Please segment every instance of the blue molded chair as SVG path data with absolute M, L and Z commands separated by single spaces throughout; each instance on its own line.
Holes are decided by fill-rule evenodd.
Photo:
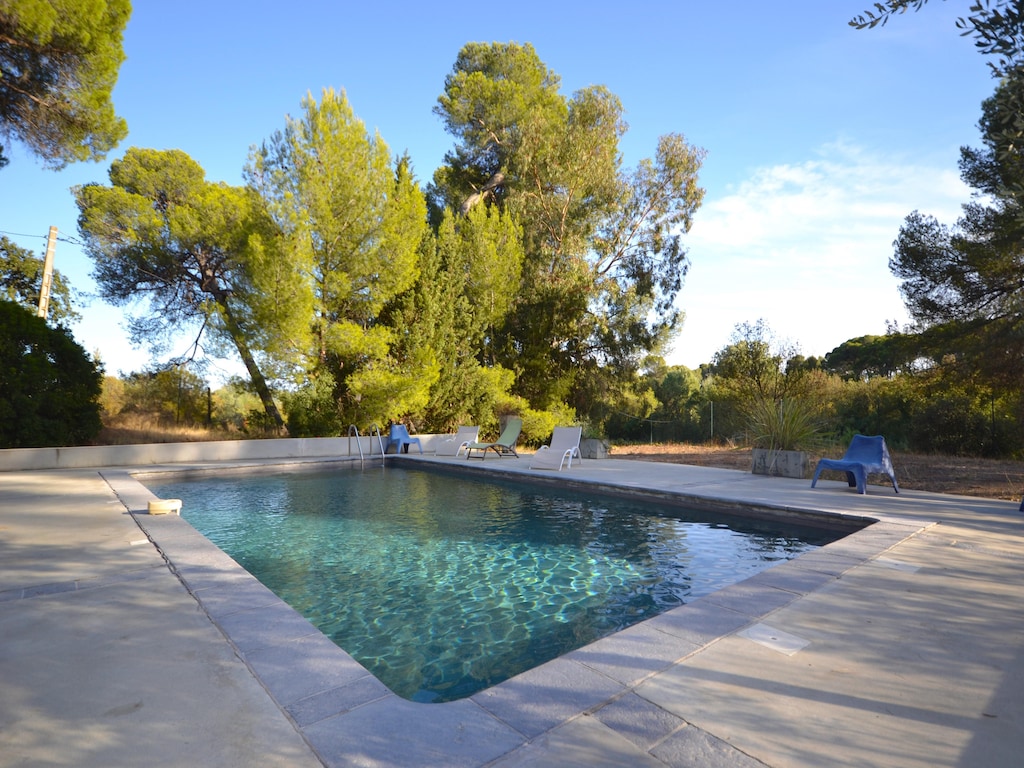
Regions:
M 391 426 L 386 451 L 390 452 L 391 447 L 395 446 L 395 453 L 408 452 L 410 445 L 415 444 L 418 446 L 420 454 L 423 454 L 422 445 L 420 439 L 410 436 L 406 427 L 400 424 L 395 424 Z
M 884 474 L 888 476 L 897 494 L 899 490 L 895 473 L 884 437 L 855 435 L 843 458 L 839 460 L 821 459 L 818 463 L 810 486 L 814 488 L 821 472 L 827 469 L 845 472 L 849 487 L 856 487 L 859 494 L 866 494 L 866 480 L 868 474 Z

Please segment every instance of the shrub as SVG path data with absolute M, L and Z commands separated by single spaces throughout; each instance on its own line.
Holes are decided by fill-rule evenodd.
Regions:
M 119 393 L 111 381 L 106 385 L 102 401 L 107 415 L 114 416 L 123 413 L 146 415 L 157 425 L 195 426 L 206 425 L 208 420 L 209 396 L 208 384 L 201 376 L 181 365 L 169 365 L 131 373 L 120 380 L 121 384 Z
M 103 373 L 81 346 L 75 342 L 67 330 L 48 326 L 45 321 L 12 301 L 0 300 L 0 448 L 80 445 L 92 441 L 102 428 L 99 402 L 102 386 Z
M 343 435 L 345 429 L 335 395 L 334 379 L 328 373 L 311 379 L 302 387 L 284 397 L 284 404 L 289 434 L 294 437 L 322 437 Z

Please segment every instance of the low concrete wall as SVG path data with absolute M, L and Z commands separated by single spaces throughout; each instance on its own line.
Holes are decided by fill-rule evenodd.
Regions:
M 0 449 L 0 472 L 6 471 L 131 466 L 217 461 L 318 458 L 359 455 L 360 445 L 364 456 L 379 455 L 380 445 L 374 435 L 357 438 L 340 437 L 330 438 L 298 438 L 97 446 L 12 449 Z M 435 453 L 437 443 L 449 435 L 438 434 L 418 434 L 424 453 Z M 383 434 L 383 444 L 387 446 L 387 434 Z M 416 445 L 409 447 L 416 454 Z
M 312 458 L 358 455 L 359 449 L 356 438 L 339 437 L 335 438 L 298 438 L 105 446 L 15 449 L 0 450 L 0 471 L 129 466 L 215 461 Z M 358 439 L 365 455 L 380 451 L 375 438 L 365 436 Z

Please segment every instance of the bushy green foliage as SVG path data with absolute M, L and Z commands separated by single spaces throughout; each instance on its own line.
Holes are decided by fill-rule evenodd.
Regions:
M 862 382 L 848 382 L 832 400 L 834 415 L 832 431 L 840 442 L 848 442 L 853 434 L 884 435 L 890 447 L 908 449 L 912 409 L 912 405 L 916 397 L 912 377 L 903 376 L 894 378 L 877 378 Z
M 691 442 L 698 442 L 711 437 L 712 423 L 711 406 L 702 387 L 701 372 L 682 366 L 675 366 L 651 372 L 648 378 L 652 385 L 651 393 L 658 404 L 650 416 L 651 421 L 648 438 L 652 440 L 667 439 Z M 665 434 L 671 429 L 670 435 Z
M 946 454 L 994 457 L 1019 454 L 1024 443 L 1014 428 L 1014 422 L 1007 412 L 1007 400 L 995 397 L 991 392 L 968 387 L 958 387 L 938 395 L 918 400 L 910 427 L 909 442 L 916 450 Z
M 110 417 L 122 413 L 146 414 L 162 425 L 191 426 L 206 425 L 210 408 L 207 381 L 198 374 L 184 366 L 170 366 L 131 373 L 120 379 L 108 380 L 104 387 L 104 409 Z
M 105 419 L 114 417 L 121 413 L 127 401 L 124 380 L 118 377 L 106 375 L 103 379 L 100 400 L 101 411 Z
M 43 319 L 12 302 L 0 299 L 0 447 L 9 448 L 82 445 L 93 439 L 101 428 L 99 399 L 103 374 L 82 347 L 75 342 L 67 330 L 49 327 Z
M 333 378 L 325 372 L 311 378 L 306 383 L 295 391 L 284 396 L 284 409 L 286 414 L 289 434 L 293 437 L 326 437 L 344 435 L 348 426 L 344 424 L 335 394 L 335 384 Z
M 521 231 L 512 218 L 494 209 L 479 207 L 460 217 L 448 212 L 443 216 L 435 236 L 425 238 L 420 250 L 420 274 L 413 288 L 392 302 L 381 315 L 380 321 L 400 330 L 391 354 L 408 371 L 420 370 L 429 375 L 417 374 L 416 379 L 429 384 L 429 394 L 421 406 L 409 401 L 400 418 L 424 431 L 449 432 L 461 424 L 482 424 L 492 420 L 499 401 L 508 397 L 515 380 L 513 371 L 493 363 L 492 341 L 494 325 L 501 322 L 513 301 L 522 260 Z
M 526 407 L 526 400 L 517 400 L 515 406 L 507 406 L 512 398 L 509 392 L 514 378 L 513 372 L 503 368 L 482 366 L 472 361 L 446 359 L 443 363 L 442 376 L 431 392 L 431 399 L 420 413 L 410 414 L 410 420 L 420 425 L 423 432 L 450 432 L 459 425 L 470 424 L 480 425 L 496 422 L 498 410 L 513 411 Z
M 730 343 L 716 354 L 705 394 L 715 403 L 718 433 L 733 437 L 742 436 L 760 447 L 791 449 L 805 448 L 823 427 L 825 411 L 823 392 L 827 377 L 818 367 L 808 364 L 793 344 L 777 340 L 766 322 L 760 320 L 755 323 L 742 323 L 737 326 Z
M 228 430 L 235 430 L 245 433 L 251 433 L 255 430 L 259 434 L 265 432 L 268 426 L 264 418 L 266 414 L 262 408 L 259 397 L 253 392 L 251 386 L 243 379 L 233 379 L 212 392 L 213 424 Z
M 502 405 L 509 410 L 514 403 L 519 406 L 518 415 L 523 419 L 523 429 L 519 444 L 530 447 L 537 447 L 548 442 L 556 426 L 569 426 L 576 423 L 576 413 L 564 405 L 559 405 L 547 410 L 530 409 L 522 399 L 510 399 Z
M 124 56 L 121 39 L 131 12 L 130 0 L 5 0 L 0 5 L 0 137 L 16 138 L 55 170 L 75 161 L 100 159 L 127 135 L 127 123 L 115 114 L 111 97 Z
M 834 411 L 834 433 L 840 442 L 856 433 L 885 435 L 887 442 L 897 449 L 928 453 L 993 457 L 1018 457 L 1024 454 L 1024 434 L 1020 426 L 1024 421 L 1024 399 L 1020 391 L 996 391 L 987 386 L 939 375 L 936 371 L 847 384 L 830 401 Z

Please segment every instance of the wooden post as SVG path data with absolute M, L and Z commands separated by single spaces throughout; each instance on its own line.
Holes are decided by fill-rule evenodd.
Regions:
M 52 280 L 54 256 L 57 233 L 57 227 L 50 225 L 45 255 L 43 271 L 37 315 L 45 319 L 47 316 L 52 284 Z

